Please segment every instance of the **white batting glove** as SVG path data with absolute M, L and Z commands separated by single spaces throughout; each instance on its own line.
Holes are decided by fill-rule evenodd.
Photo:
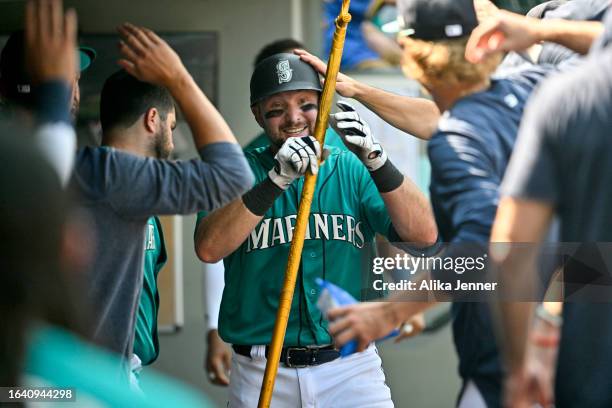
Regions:
M 318 174 L 319 162 L 321 155 L 321 148 L 319 143 L 313 136 L 307 136 L 303 137 L 292 137 L 287 139 L 275 156 L 275 166 L 270 170 L 268 174 L 271 180 L 278 186 L 283 189 L 287 189 L 292 182 L 305 174 L 309 168 L 312 174 Z
M 359 115 L 351 105 L 340 100 L 336 105 L 343 111 L 330 115 L 330 121 L 332 126 L 341 137 L 347 148 L 353 152 L 363 163 L 367 167 L 370 172 L 378 169 L 384 165 L 388 158 L 386 153 L 373 136 L 368 125 Z

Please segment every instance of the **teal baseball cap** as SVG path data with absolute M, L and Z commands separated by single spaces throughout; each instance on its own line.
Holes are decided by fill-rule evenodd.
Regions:
M 31 81 L 27 71 L 24 49 L 25 45 L 24 34 L 23 30 L 18 30 L 11 34 L 0 54 L 0 94 L 5 100 L 14 102 L 28 106 L 32 101 L 32 94 Z M 96 58 L 96 53 L 94 49 L 86 46 L 79 46 L 76 51 L 79 57 L 79 70 L 82 71 L 86 70 Z
M 81 72 L 86 70 L 93 62 L 96 58 L 97 55 L 94 49 L 89 47 L 83 46 L 79 46 L 78 50 L 79 54 L 79 62 L 80 60 L 79 69 Z

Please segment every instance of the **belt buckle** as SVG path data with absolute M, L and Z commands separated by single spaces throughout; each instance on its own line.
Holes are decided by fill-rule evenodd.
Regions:
M 291 361 L 291 352 L 294 351 L 303 351 L 305 352 L 309 350 L 308 348 L 304 347 L 288 347 L 286 350 L 286 358 L 285 365 L 289 368 L 303 368 L 308 367 L 308 364 L 293 364 Z

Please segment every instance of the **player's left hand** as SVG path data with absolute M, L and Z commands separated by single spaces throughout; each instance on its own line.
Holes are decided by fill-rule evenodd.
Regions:
M 207 349 L 205 361 L 205 368 L 208 374 L 209 381 L 213 384 L 223 386 L 229 385 L 229 373 L 231 366 L 231 351 L 229 347 L 220 337 L 217 330 L 209 330 L 207 337 Z
M 363 163 L 367 167 L 370 172 L 378 169 L 384 165 L 388 158 L 382 147 L 374 138 L 368 124 L 364 121 L 351 105 L 340 100 L 336 105 L 343 111 L 330 115 L 330 122 L 332 126 L 341 137 L 347 148 L 353 152 Z
M 371 342 L 383 337 L 387 335 L 397 327 L 400 322 L 393 321 L 395 315 L 388 310 L 392 302 L 377 302 L 375 303 L 361 303 L 329 310 L 327 317 L 331 322 L 328 329 L 330 333 L 334 338 L 335 344 L 340 347 L 354 339 L 358 342 L 357 350 L 358 352 L 366 349 Z

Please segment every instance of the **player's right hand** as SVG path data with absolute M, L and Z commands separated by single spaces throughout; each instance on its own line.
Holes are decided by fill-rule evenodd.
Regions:
M 71 85 L 76 78 L 77 66 L 76 40 L 77 26 L 77 18 L 76 13 L 73 9 L 69 10 L 64 15 L 61 0 L 39 1 L 30 0 L 26 5 L 25 22 L 25 51 L 28 69 L 34 82 L 39 83 L 50 80 L 62 80 Z
M 489 56 L 495 53 L 513 51 L 523 51 L 535 44 L 539 41 L 538 29 L 541 20 L 506 11 L 500 9 L 495 16 L 482 22 L 479 26 L 474 29 L 466 45 L 465 58 L 470 62 L 474 64 L 481 62 Z
M 318 173 L 319 163 L 321 156 L 321 148 L 319 143 L 313 136 L 305 136 L 303 137 L 291 137 L 286 140 L 275 156 L 275 164 L 268 174 L 271 180 L 279 187 L 286 190 L 296 178 L 297 179 L 304 175 L 308 169 L 315 175 Z
M 207 349 L 204 367 L 208 374 L 209 381 L 216 385 L 225 386 L 229 385 L 229 374 L 231 367 L 231 351 L 229 346 L 222 340 L 218 334 L 218 331 L 213 329 L 208 332 L 207 341 Z
M 168 88 L 185 78 L 185 75 L 189 75 L 180 58 L 174 50 L 162 39 L 149 29 L 133 25 L 129 23 L 125 23 L 117 28 L 122 38 L 119 44 L 119 49 L 123 58 L 118 62 L 127 72 L 142 81 L 151 83 Z

